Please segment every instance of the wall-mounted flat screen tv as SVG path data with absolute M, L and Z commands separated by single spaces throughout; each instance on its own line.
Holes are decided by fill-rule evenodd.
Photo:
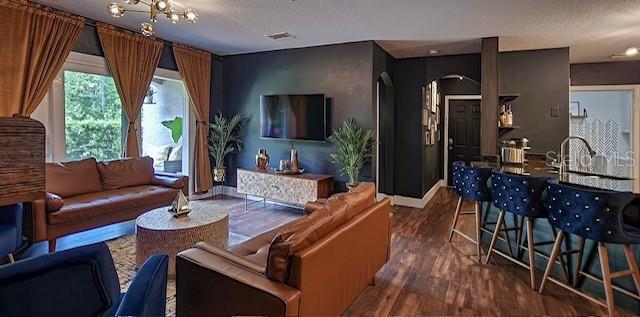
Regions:
M 326 127 L 327 115 L 325 97 L 323 94 L 308 94 L 306 95 L 265 95 L 261 96 L 260 109 L 261 134 L 262 138 L 282 139 L 289 140 L 326 141 Z

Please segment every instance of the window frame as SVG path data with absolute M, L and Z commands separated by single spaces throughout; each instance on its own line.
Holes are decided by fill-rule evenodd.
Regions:
M 71 52 L 59 72 L 54 79 L 52 87 L 32 116 L 33 118 L 42 122 L 47 129 L 46 141 L 47 149 L 46 157 L 47 161 L 57 162 L 66 161 L 65 102 L 64 71 L 74 71 L 107 76 L 111 76 L 104 57 L 75 52 Z M 189 122 L 195 122 L 195 116 L 191 107 L 191 103 L 185 86 L 184 92 L 186 103 L 184 107 L 183 133 L 187 133 L 188 141 L 183 151 L 183 158 L 182 175 L 189 175 L 193 160 L 192 150 L 195 140 L 195 128 L 191 126 Z M 154 77 L 172 80 L 176 80 L 184 82 L 178 71 L 160 68 L 155 68 Z M 141 122 L 140 117 L 136 120 L 137 136 L 141 145 Z M 127 129 L 125 124 L 122 129 Z

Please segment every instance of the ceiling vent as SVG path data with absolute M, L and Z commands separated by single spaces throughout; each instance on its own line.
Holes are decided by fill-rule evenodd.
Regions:
M 291 39 L 295 38 L 295 36 L 287 32 L 278 32 L 280 33 L 269 34 L 271 35 L 266 35 L 264 36 L 275 40 L 280 40 Z

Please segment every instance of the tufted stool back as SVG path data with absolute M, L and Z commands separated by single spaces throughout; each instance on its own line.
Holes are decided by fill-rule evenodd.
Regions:
M 507 212 L 527 217 L 540 218 L 546 218 L 548 214 L 544 207 L 542 195 L 548 178 L 544 177 L 535 177 L 505 173 L 498 169 L 493 169 L 491 178 L 492 194 L 493 203 L 496 207 Z
M 630 192 L 618 192 L 590 189 L 558 183 L 557 181 L 548 181 L 547 186 L 547 199 L 545 204 L 548 209 L 550 223 L 555 227 L 563 231 L 596 241 L 608 243 L 629 244 L 640 244 L 640 228 L 623 225 L 623 210 L 636 199 L 634 194 Z
M 456 161 L 452 163 L 453 171 L 453 184 L 455 192 L 465 200 L 474 201 L 491 201 L 491 192 L 487 182 L 491 175 L 491 168 L 479 168 L 467 166 L 461 161 Z

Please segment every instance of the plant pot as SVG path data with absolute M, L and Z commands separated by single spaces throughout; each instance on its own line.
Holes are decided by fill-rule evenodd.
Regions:
M 219 167 L 221 168 L 214 168 L 214 181 L 217 182 L 222 182 L 226 179 L 225 178 L 226 171 L 224 167 Z
M 353 191 L 351 190 L 358 186 L 358 183 L 347 183 L 347 188 L 349 192 Z

